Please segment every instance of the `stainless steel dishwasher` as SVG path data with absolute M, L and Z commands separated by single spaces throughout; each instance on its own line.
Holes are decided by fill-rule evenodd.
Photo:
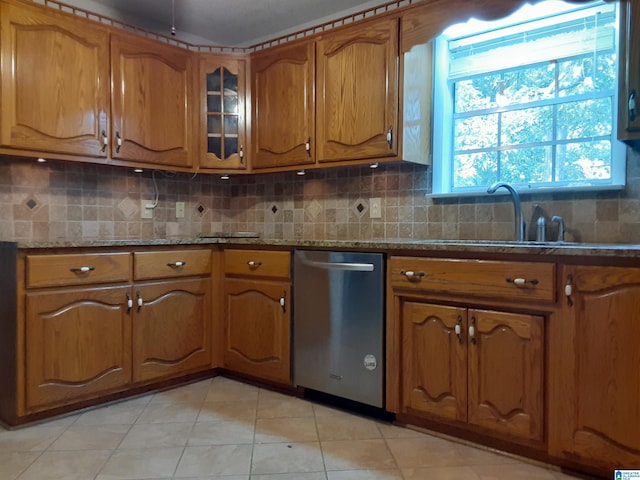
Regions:
M 377 407 L 383 407 L 384 371 L 384 256 L 380 254 L 300 250 L 296 250 L 294 256 L 294 344 L 293 369 L 295 385 Z

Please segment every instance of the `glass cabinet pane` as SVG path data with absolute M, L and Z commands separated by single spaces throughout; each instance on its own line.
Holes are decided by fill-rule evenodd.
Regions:
M 224 142 L 224 159 L 230 156 L 238 153 L 238 141 L 237 137 L 225 137 Z
M 221 117 L 218 115 L 208 115 L 207 120 L 207 132 L 210 134 L 215 134 L 222 135 L 222 126 Z
M 207 152 L 221 160 L 224 160 L 239 154 L 240 115 L 239 114 L 239 80 L 238 75 L 233 73 L 224 67 L 220 67 L 206 74 L 206 94 Z
M 207 112 L 210 113 L 219 113 L 222 111 L 221 100 L 221 96 L 219 95 L 214 95 L 208 94 L 207 97 Z
M 224 118 L 224 131 L 225 135 L 232 135 L 237 136 L 238 132 L 238 117 L 236 116 L 226 115 Z
M 207 82 L 207 92 L 214 92 L 221 93 L 221 69 L 217 69 L 212 73 L 207 74 L 206 78 Z
M 235 94 L 237 97 L 238 91 L 238 80 L 237 75 L 232 74 L 232 73 L 225 69 L 223 69 L 223 76 L 224 94 L 226 95 Z
M 208 137 L 208 147 L 207 151 L 212 154 L 219 158 L 223 158 L 222 153 L 222 143 L 220 137 Z
M 230 113 L 235 114 L 237 113 L 238 105 L 238 100 L 237 96 L 231 96 L 225 95 L 224 98 L 224 113 Z

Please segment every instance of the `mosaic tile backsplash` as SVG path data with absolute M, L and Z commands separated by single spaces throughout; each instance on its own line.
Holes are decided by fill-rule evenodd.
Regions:
M 237 176 L 224 181 L 217 175 L 197 175 L 161 172 L 136 174 L 129 168 L 51 161 L 41 165 L 30 159 L 2 157 L 0 161 L 0 240 L 19 241 L 51 241 L 109 239 L 147 239 L 171 237 L 192 237 L 202 233 L 253 231 L 268 239 L 344 240 L 466 239 L 511 240 L 513 235 L 513 211 L 508 197 L 486 197 L 451 199 L 432 199 L 427 196 L 431 188 L 430 168 L 408 164 L 383 165 L 375 171 L 367 167 L 349 167 L 310 171 L 303 177 L 290 173 Z M 567 240 L 603 243 L 640 243 L 640 152 L 629 150 L 627 166 L 627 188 L 622 191 L 612 192 L 523 196 L 523 211 L 528 224 L 534 204 L 540 205 L 548 218 L 554 215 L 563 215 L 567 228 Z M 154 176 L 158 189 L 158 203 L 150 219 L 141 217 L 144 205 L 155 199 Z M 381 218 L 371 218 L 371 199 L 380 199 Z M 176 202 L 185 202 L 185 218 L 176 218 Z

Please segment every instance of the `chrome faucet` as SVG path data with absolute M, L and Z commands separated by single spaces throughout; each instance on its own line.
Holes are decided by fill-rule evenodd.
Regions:
M 514 232 L 515 240 L 522 242 L 525 238 L 525 222 L 523 218 L 520 197 L 518 193 L 510 184 L 502 182 L 496 182 L 487 189 L 487 194 L 492 194 L 496 192 L 496 190 L 502 187 L 509 191 L 510 195 L 511 195 L 514 208 Z

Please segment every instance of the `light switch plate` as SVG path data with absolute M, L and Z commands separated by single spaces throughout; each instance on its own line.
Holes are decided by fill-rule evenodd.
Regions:
M 185 202 L 176 202 L 175 209 L 175 214 L 176 218 L 184 218 L 185 216 Z
M 370 218 L 374 219 L 381 218 L 381 198 L 370 198 L 369 203 L 369 214 Z

